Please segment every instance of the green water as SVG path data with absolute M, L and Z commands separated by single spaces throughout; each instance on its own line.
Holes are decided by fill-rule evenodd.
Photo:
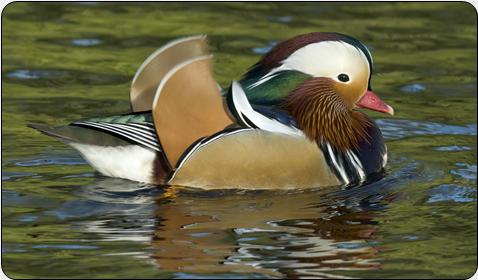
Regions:
M 17 3 L 7 5 L 2 14 L 2 269 L 8 276 L 17 278 L 32 277 L 174 277 L 179 278 L 212 276 L 221 277 L 421 277 L 462 278 L 471 276 L 476 268 L 477 170 L 476 137 L 477 17 L 473 7 L 465 3 L 109 3 L 94 2 L 62 3 Z M 393 118 L 371 113 L 378 121 L 389 147 L 388 176 L 370 185 L 347 190 L 331 189 L 302 192 L 198 192 L 160 188 L 123 180 L 103 177 L 95 173 L 74 150 L 25 126 L 29 122 L 59 125 L 81 118 L 125 113 L 129 108 L 128 97 L 130 82 L 137 68 L 148 55 L 163 44 L 178 37 L 204 33 L 208 34 L 215 57 L 215 75 L 222 87 L 237 78 L 277 41 L 311 31 L 334 31 L 352 35 L 370 47 L 374 60 L 373 89 L 397 111 Z

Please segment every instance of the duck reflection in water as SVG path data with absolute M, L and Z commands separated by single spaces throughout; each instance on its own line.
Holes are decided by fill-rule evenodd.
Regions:
M 406 176 L 396 171 L 397 176 L 389 176 L 379 181 L 366 185 L 349 189 L 329 188 L 324 190 L 290 191 L 200 191 L 174 187 L 163 189 L 153 186 L 136 184 L 126 180 L 107 178 L 97 178 L 93 184 L 76 188 L 75 194 L 81 199 L 65 203 L 54 211 L 62 215 L 79 217 L 77 212 L 81 210 L 81 217 L 91 217 L 74 223 L 85 233 L 103 241 L 139 242 L 146 245 L 145 250 L 132 249 L 131 256 L 152 259 L 154 265 L 162 270 L 175 273 L 208 274 L 251 273 L 276 277 L 338 277 L 332 271 L 379 269 L 378 253 L 381 248 L 377 232 L 379 215 L 397 195 L 397 186 Z
M 177 190 L 173 187 L 157 200 L 156 218 L 157 224 L 152 241 L 154 252 L 152 256 L 159 267 L 166 270 L 196 273 L 224 273 L 228 272 L 245 273 L 259 273 L 274 276 L 299 277 L 303 275 L 328 277 L 331 270 L 376 269 L 381 265 L 375 260 L 379 248 L 375 239 L 376 226 L 374 220 L 378 215 L 374 210 L 386 208 L 386 201 L 393 198 L 366 192 L 357 192 L 348 197 L 351 190 L 340 191 L 334 190 L 297 192 L 293 193 L 264 191 L 243 192 L 231 191 L 198 192 L 183 190 Z

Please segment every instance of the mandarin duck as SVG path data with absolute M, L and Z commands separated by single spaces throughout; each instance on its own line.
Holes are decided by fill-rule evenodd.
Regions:
M 176 185 L 203 188 L 248 188 L 252 189 L 279 188 L 304 188 L 360 184 L 375 174 L 381 174 L 387 161 L 387 150 L 381 133 L 375 122 L 357 109 L 364 108 L 393 115 L 393 109 L 372 92 L 370 83 L 373 63 L 371 55 L 367 47 L 354 38 L 338 33 L 316 32 L 297 36 L 276 45 L 238 81 L 233 81 L 229 89 L 223 91 L 212 75 L 212 61 L 205 36 L 188 37 L 171 42 L 151 54 L 138 69 L 133 79 L 130 92 L 131 112 L 123 115 L 83 119 L 64 126 L 51 128 L 37 123 L 28 125 L 47 135 L 55 137 L 76 149 L 93 168 L 103 175 L 154 184 Z

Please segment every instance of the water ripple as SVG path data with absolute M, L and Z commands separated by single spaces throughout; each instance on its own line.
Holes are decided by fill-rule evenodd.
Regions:
M 34 176 L 38 174 L 34 173 L 28 172 L 12 172 L 2 171 L 2 181 L 6 181 L 18 178 Z
M 426 90 L 426 88 L 424 85 L 417 83 L 413 84 L 406 85 L 400 88 L 400 89 L 402 92 L 411 93 L 417 93 L 422 92 Z
M 267 18 L 269 19 L 267 20 L 283 23 L 289 23 L 293 21 L 294 19 L 294 17 L 292 16 L 271 16 Z
M 70 84 L 95 85 L 102 85 L 117 84 L 129 82 L 130 77 L 128 76 L 110 73 L 111 74 L 89 72 L 77 70 L 68 69 L 15 69 L 7 71 L 6 70 L 5 81 L 12 83 L 26 84 L 26 85 L 42 87 L 58 86 Z
M 453 152 L 458 151 L 468 151 L 472 150 L 472 148 L 468 146 L 459 146 L 453 145 L 451 146 L 446 146 L 438 147 L 434 148 L 434 150 L 439 151 Z
M 463 202 L 471 202 L 476 201 L 476 194 L 477 190 L 469 187 L 453 184 L 443 184 L 428 191 L 429 196 L 427 202 L 430 203 L 446 201 Z
M 269 42 L 268 45 L 261 47 L 256 47 L 252 49 L 252 52 L 255 54 L 265 54 L 269 52 L 276 44 L 277 46 L 277 42 L 273 41 L 271 42 Z
M 96 46 L 101 44 L 103 42 L 99 39 L 93 38 L 77 38 L 71 40 L 71 44 L 75 46 L 84 47 Z
M 21 161 L 17 161 L 16 160 L 15 165 L 25 167 L 34 166 L 55 165 L 82 165 L 87 163 L 79 156 L 77 157 L 52 157 L 36 159 Z
M 32 248 L 37 249 L 49 249 L 53 248 L 54 249 L 73 250 L 80 250 L 78 249 L 86 250 L 84 249 L 89 250 L 96 249 L 99 247 L 95 246 L 84 245 L 70 244 L 47 244 L 43 245 L 33 245 Z
M 159 187 L 117 178 L 112 178 L 106 177 L 96 181 L 94 185 L 82 186 L 81 188 L 77 188 L 74 192 L 78 196 L 88 200 L 103 203 L 119 205 L 121 204 L 132 205 L 136 205 L 139 207 L 142 205 L 149 205 L 154 203 L 154 198 L 163 193 L 163 190 Z
M 45 208 L 47 209 L 58 204 L 56 200 L 35 195 L 29 194 L 24 194 L 13 190 L 3 189 L 1 193 L 2 199 L 2 207 L 12 206 L 16 207 L 39 208 Z
M 456 166 L 461 167 L 463 168 L 461 168 L 449 171 L 451 172 L 451 173 L 460 177 L 464 179 L 472 181 L 476 181 L 477 177 L 477 165 L 475 164 L 460 163 L 456 163 Z
M 132 220 L 118 219 L 100 220 L 80 221 L 73 223 L 72 227 L 75 229 L 80 230 L 84 232 L 93 233 L 100 236 L 100 241 L 121 241 L 144 242 L 151 242 L 151 234 L 155 227 L 155 219 L 151 218 L 152 219 L 142 219 Z
M 412 136 L 425 135 L 464 135 L 477 136 L 477 124 L 470 124 L 463 126 L 442 124 L 438 123 L 410 120 L 377 119 L 376 121 L 380 128 L 384 137 L 387 139 L 399 139 Z
M 64 70 L 50 70 L 46 69 L 42 70 L 35 70 L 21 69 L 17 69 L 19 70 L 14 70 L 9 72 L 8 71 L 6 76 L 12 80 L 27 80 L 45 78 L 62 78 L 66 77 L 68 71 Z

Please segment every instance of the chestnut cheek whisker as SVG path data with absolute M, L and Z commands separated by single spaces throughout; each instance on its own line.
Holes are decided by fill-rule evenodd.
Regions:
M 314 78 L 303 83 L 295 89 L 283 103 L 281 107 L 286 110 L 296 119 L 299 126 L 310 140 L 314 141 L 319 145 L 324 143 L 324 141 L 333 145 L 340 150 L 345 151 L 349 149 L 358 147 L 358 142 L 363 139 L 368 140 L 368 136 L 366 132 L 366 128 L 369 124 L 367 119 L 362 113 L 350 110 L 339 95 L 334 92 L 331 80 L 324 78 Z

